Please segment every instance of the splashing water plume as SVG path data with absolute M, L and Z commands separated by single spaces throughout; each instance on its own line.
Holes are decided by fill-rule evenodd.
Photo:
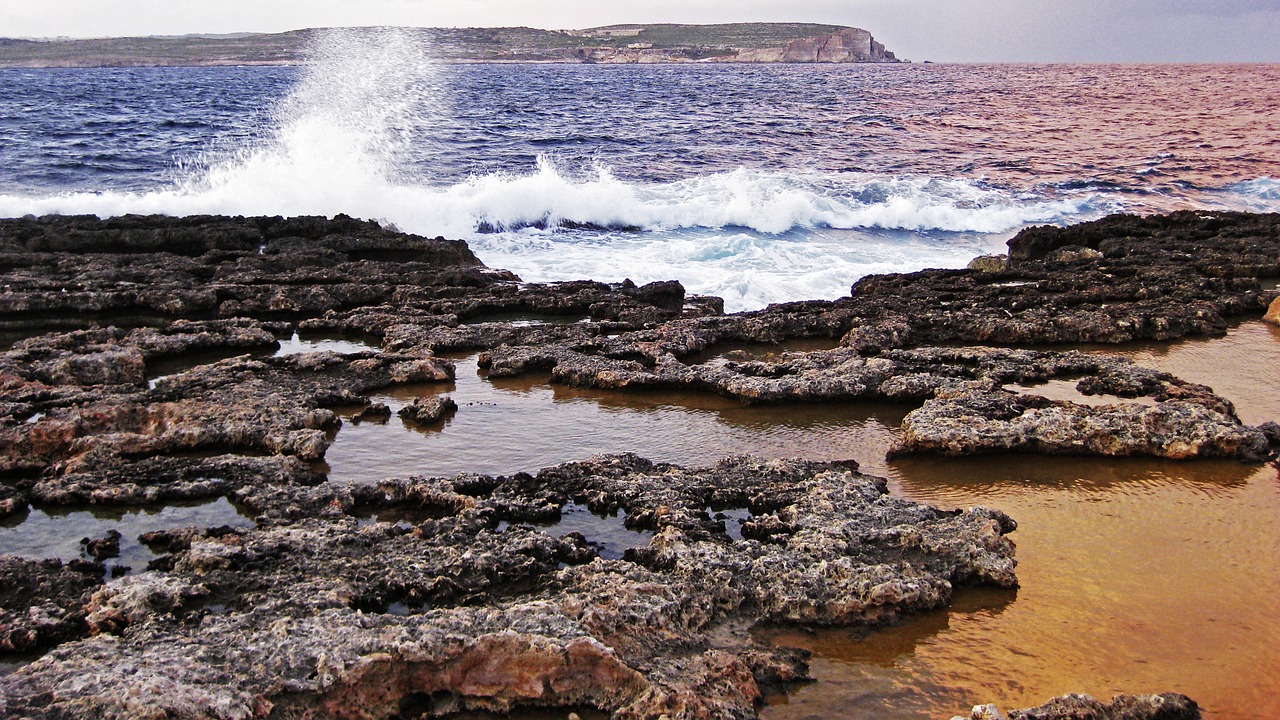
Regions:
M 293 90 L 272 113 L 273 134 L 266 142 L 209 164 L 204 174 L 187 182 L 179 194 L 212 199 L 221 206 L 268 201 L 277 213 L 333 215 L 334 208 L 377 209 L 381 198 L 394 191 L 403 170 L 399 163 L 409 145 L 429 136 L 424 130 L 431 117 L 441 113 L 437 67 L 423 38 L 400 28 L 327 30 L 317 34 L 310 49 L 310 61 Z M 268 208 L 256 206 L 245 211 L 270 212 Z

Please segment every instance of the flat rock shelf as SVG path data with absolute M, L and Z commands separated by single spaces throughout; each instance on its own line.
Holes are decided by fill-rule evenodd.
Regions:
M 1056 561 L 1041 557 L 1042 536 L 1074 531 L 1003 490 L 1061 470 L 1087 484 L 1092 471 L 1176 474 L 1171 467 L 1202 467 L 1223 488 L 1266 486 L 1280 440 L 1276 402 L 1231 396 L 1132 344 L 1247 335 L 1252 353 L 1270 357 L 1273 334 L 1257 321 L 1280 294 L 1280 216 L 1195 212 L 1153 217 L 1117 216 L 1068 228 L 1030 228 L 1009 241 L 1010 252 L 967 269 L 864 278 L 842 300 L 789 303 L 727 316 L 719 298 L 690 295 L 676 282 L 531 284 L 480 263 L 463 242 L 409 236 L 352 218 L 53 217 L 0 220 L 0 325 L 5 342 L 0 361 L 0 707 L 12 717 L 431 717 L 466 712 L 570 711 L 624 718 L 781 718 L 833 685 L 831 646 L 862 653 L 959 604 L 1017 608 L 1023 592 L 1046 620 L 1059 605 L 1036 603 Z M 1009 717 L 1198 718 L 1197 703 L 1164 687 L 1105 688 L 1109 701 L 1056 694 L 1080 689 L 1056 680 Z M 989 699 L 923 689 L 902 716 L 1003 717 Z M 1253 683 L 1248 707 L 1224 707 L 1217 690 L 1207 690 L 1211 717 L 1269 713 L 1266 688 Z M 1017 564 L 1012 538 L 1022 510 L 1031 519 L 1031 589 Z M 872 688 L 862 708 L 819 702 L 820 714 L 891 713 L 895 702 Z M 1017 681 L 1018 669 L 993 664 L 974 693 Z M 1019 510 L 1011 516 L 982 498 L 988 487 Z M 1268 574 L 1276 559 L 1265 551 L 1245 575 Z M 1275 660 L 1260 644 L 1254 666 Z

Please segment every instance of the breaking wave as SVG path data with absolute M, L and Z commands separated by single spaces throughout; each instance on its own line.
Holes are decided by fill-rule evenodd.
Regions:
M 437 131 L 451 113 L 449 83 L 420 35 L 395 29 L 330 31 L 316 35 L 309 64 L 250 139 L 214 149 L 177 168 L 174 182 L 144 191 L 63 192 L 51 195 L 0 194 L 0 216 L 56 213 L 113 216 L 129 213 L 264 215 L 349 215 L 378 220 L 410 233 L 465 238 L 487 264 L 513 270 L 530 282 L 588 277 L 604 280 L 680 279 L 691 291 L 725 296 L 729 309 L 755 308 L 769 302 L 844 295 L 852 281 L 869 273 L 961 266 L 977 254 L 1000 251 L 1007 235 L 1028 224 L 1076 222 L 1126 208 L 1125 191 L 1090 182 L 1018 189 L 979 179 L 823 171 L 724 169 L 665 182 L 636 180 L 636 168 L 559 161 L 554 153 L 458 181 L 439 181 L 431 176 L 432 147 L 444 142 Z M 1221 189 L 1229 203 L 1255 210 L 1280 207 L 1278 181 L 1262 178 Z

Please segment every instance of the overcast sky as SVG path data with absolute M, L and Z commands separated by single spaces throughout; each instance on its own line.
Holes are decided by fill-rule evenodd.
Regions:
M 578 28 L 617 23 L 784 21 L 818 22 L 866 28 L 900 56 L 919 61 L 1235 62 L 1280 62 L 1280 0 L 630 0 L 624 3 L 578 0 L 547 3 L 519 0 L 117 0 L 0 0 L 0 37 L 98 36 L 282 31 L 307 27 L 364 25 L 469 26 L 524 25 L 551 29 Z

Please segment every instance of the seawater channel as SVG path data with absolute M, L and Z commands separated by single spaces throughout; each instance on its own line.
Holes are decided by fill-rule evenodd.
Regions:
M 417 428 L 393 416 L 388 422 L 353 422 L 349 411 L 321 467 L 334 482 L 375 482 L 383 478 L 528 471 L 602 452 L 634 452 L 652 459 L 699 467 L 733 454 L 858 460 L 864 472 L 885 476 L 897 496 L 951 508 L 986 504 L 1015 517 L 1020 590 L 961 589 L 950 608 L 913 617 L 897 626 L 866 633 L 840 629 L 812 632 L 764 630 L 770 641 L 811 649 L 814 682 L 772 699 L 761 715 L 768 720 L 858 717 L 920 720 L 962 714 L 975 703 L 995 702 L 1005 709 L 1031 706 L 1071 691 L 1106 699 L 1117 693 L 1182 692 L 1199 701 L 1208 719 L 1227 720 L 1280 716 L 1280 476 L 1276 468 L 1228 461 L 1068 458 L 1022 455 L 953 459 L 922 457 L 885 460 L 907 406 L 867 403 L 747 406 L 717 396 L 672 392 L 604 393 L 549 385 L 547 376 L 487 379 L 473 355 L 456 356 L 456 382 L 402 387 L 370 397 L 396 410 L 418 396 L 448 394 L 460 409 L 435 428 Z M 1273 369 L 1280 366 L 1280 329 L 1246 321 L 1221 338 L 1075 349 L 1113 353 L 1216 389 L 1251 425 L 1280 418 L 1280 391 Z M 140 527 L 247 522 L 224 500 L 202 506 L 133 513 L 63 513 L 81 529 L 56 549 L 67 556 L 86 527 L 122 529 L 122 549 L 146 560 L 130 531 Z M 610 555 L 648 539 L 621 529 L 621 522 L 569 510 L 564 525 L 544 528 L 557 534 L 579 529 Z M 360 343 L 292 338 L 279 352 L 364 350 Z M 13 527 L 0 529 L 0 550 L 30 555 L 48 551 L 19 545 Z M 1069 383 L 1042 388 L 1010 388 L 1078 401 Z M 58 514 L 34 509 L 25 522 L 56 523 Z M 719 353 L 774 352 L 778 349 L 718 348 Z

